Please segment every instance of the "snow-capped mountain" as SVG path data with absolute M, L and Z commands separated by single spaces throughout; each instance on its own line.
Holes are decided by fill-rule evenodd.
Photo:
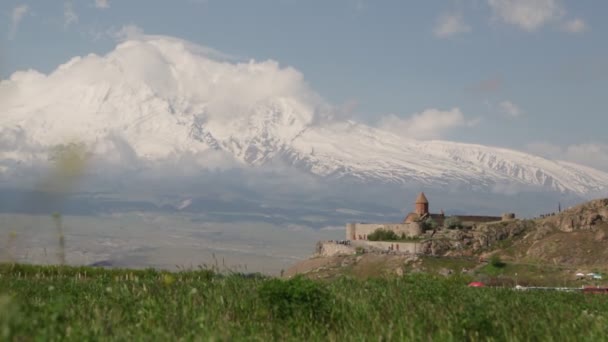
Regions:
M 331 108 L 304 83 L 302 75 L 294 69 L 280 67 L 275 61 L 239 63 L 211 58 L 199 48 L 181 40 L 158 36 L 148 36 L 122 43 L 106 56 L 90 55 L 73 59 L 48 75 L 32 71 L 17 72 L 0 84 L 0 172 L 9 173 L 18 165 L 31 165 L 48 158 L 49 147 L 72 142 L 84 142 L 97 159 L 114 165 L 138 163 L 147 167 L 165 164 L 172 165 L 185 158 L 203 168 L 221 165 L 252 167 L 284 163 L 319 176 L 434 186 L 463 185 L 473 189 L 492 190 L 503 187 L 533 188 L 585 195 L 608 191 L 608 174 L 591 168 L 562 161 L 557 161 L 507 149 L 443 141 L 415 141 L 357 122 L 331 119 Z

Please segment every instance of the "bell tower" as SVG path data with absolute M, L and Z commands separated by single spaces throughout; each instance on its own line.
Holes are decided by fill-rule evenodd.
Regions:
M 421 192 L 416 199 L 415 206 L 415 212 L 419 215 L 421 216 L 429 213 L 429 203 L 424 193 L 425 192 Z

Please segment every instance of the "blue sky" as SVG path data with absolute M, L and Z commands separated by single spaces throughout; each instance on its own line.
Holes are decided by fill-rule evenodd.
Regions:
M 385 1 L 353 0 L 178 0 L 172 1 L 150 0 L 21 0 L 2 0 L 0 9 L 0 77 L 5 79 L 17 70 L 34 69 L 47 73 L 74 56 L 91 53 L 106 54 L 116 45 L 116 33 L 126 26 L 151 34 L 174 36 L 213 48 L 242 60 L 276 60 L 283 66 L 290 66 L 302 72 L 309 85 L 326 100 L 348 116 L 373 125 L 384 125 L 422 139 L 436 138 L 508 147 L 581 163 L 608 171 L 608 151 L 606 98 L 608 94 L 608 46 L 606 42 L 608 1 L 517 0 Z M 417 127 L 425 127 L 422 133 L 408 130 L 415 121 Z

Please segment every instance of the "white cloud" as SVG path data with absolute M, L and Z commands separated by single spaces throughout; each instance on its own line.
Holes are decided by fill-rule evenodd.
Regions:
M 112 29 L 108 30 L 108 35 L 118 41 L 123 41 L 133 39 L 138 39 L 144 37 L 144 30 L 138 26 L 133 24 L 129 24 L 121 27 L 120 29 Z
M 16 35 L 18 28 L 25 15 L 28 13 L 29 9 L 28 5 L 23 4 L 25 5 L 16 6 L 12 11 L 11 16 L 11 20 L 9 30 L 9 39 L 14 39 L 15 35 Z
M 562 29 L 567 32 L 574 33 L 581 33 L 587 30 L 589 28 L 588 27 L 585 21 L 579 18 L 575 18 L 577 19 L 573 19 L 566 22 L 562 25 Z
M 534 142 L 527 145 L 526 148 L 529 152 L 548 158 L 553 159 L 562 154 L 562 148 L 557 145 L 545 142 Z
M 492 10 L 495 16 L 506 23 L 514 25 L 526 31 L 534 31 L 551 21 L 557 20 L 563 16 L 565 12 L 559 0 L 488 0 L 488 3 Z
M 564 147 L 545 142 L 535 142 L 527 145 L 527 150 L 531 152 L 547 158 L 567 161 L 589 166 L 600 170 L 608 172 L 608 144 L 602 143 L 591 143 L 575 144 Z
M 275 60 L 230 62 L 216 56 L 215 50 L 176 38 L 143 35 L 141 29 L 131 25 L 122 31 L 126 37 L 134 32 L 143 36 L 119 43 L 115 50 L 104 56 L 91 54 L 74 58 L 47 75 L 31 71 L 15 73 L 0 86 L 0 108 L 2 122 L 18 122 L 28 131 L 23 135 L 45 146 L 61 145 L 66 139 L 77 140 L 97 148 L 97 155 L 108 156 L 108 163 L 138 165 L 129 161 L 136 158 L 143 160 L 169 160 L 181 155 L 191 163 L 193 171 L 201 166 L 217 166 L 226 156 L 205 150 L 229 138 L 230 131 L 239 132 L 240 146 L 244 146 L 258 133 L 244 134 L 250 129 L 251 121 L 262 123 L 271 112 L 277 114 L 275 120 L 285 125 L 278 134 L 282 139 L 291 139 L 323 115 L 326 104 L 306 83 L 301 72 L 289 67 L 281 67 Z M 69 89 L 90 89 L 95 96 L 84 107 L 74 108 L 80 104 L 70 100 L 76 95 Z M 20 111 L 15 109 L 24 104 L 32 105 L 33 98 L 44 109 L 41 113 L 31 110 Z M 109 99 L 104 101 L 97 91 L 108 92 Z M 150 137 L 146 130 L 154 131 L 162 141 Z M 0 139 L 0 145 L 10 146 L 12 140 Z M 43 96 L 50 89 L 57 91 L 53 97 Z M 133 89 L 134 94 L 124 96 L 124 89 Z M 184 120 L 190 120 L 191 124 L 176 124 Z M 208 138 L 210 146 L 202 142 Z M 98 115 L 102 106 L 104 115 Z M 27 154 L 25 147 L 19 153 Z M 1 138 L 8 134 L 0 131 Z M 248 156 L 255 154 L 249 150 Z
M 108 0 L 95 0 L 95 7 L 98 8 L 102 9 L 106 9 L 110 7 L 109 2 Z
M 461 33 L 471 32 L 471 27 L 465 23 L 463 18 L 461 14 L 444 14 L 438 18 L 436 25 L 433 31 L 435 36 L 441 38 L 446 38 Z
M 68 1 L 64 3 L 64 25 L 67 29 L 70 25 L 78 22 L 79 18 L 76 12 L 74 11 L 72 1 Z
M 198 54 L 203 55 L 216 60 L 231 61 L 242 61 L 243 58 L 222 52 L 209 47 L 191 43 L 191 42 L 176 38 L 160 35 L 154 35 L 146 34 L 142 28 L 134 24 L 129 24 L 118 28 L 112 27 L 104 32 L 91 31 L 89 35 L 95 40 L 105 36 L 107 36 L 118 42 L 124 42 L 130 40 L 144 41 L 165 40 L 169 40 L 174 42 L 178 42 L 183 45 L 188 49 Z
M 479 120 L 466 121 L 463 114 L 459 108 L 453 108 L 447 111 L 431 108 L 415 114 L 408 118 L 401 118 L 393 114 L 386 116 L 380 120 L 378 127 L 404 137 L 418 139 L 434 139 L 439 138 L 445 133 L 451 129 L 463 126 L 472 126 L 478 123 Z
M 95 27 L 91 27 L 88 31 L 84 32 L 86 36 L 94 41 L 98 41 L 102 39 L 110 39 L 117 42 L 123 42 L 129 40 L 133 40 L 144 39 L 146 35 L 142 28 L 134 24 L 129 24 L 117 28 L 113 26 L 109 28 L 101 29 Z
M 523 113 L 523 112 L 517 105 L 510 101 L 501 101 L 498 106 L 501 112 L 505 115 L 514 118 L 520 117 Z

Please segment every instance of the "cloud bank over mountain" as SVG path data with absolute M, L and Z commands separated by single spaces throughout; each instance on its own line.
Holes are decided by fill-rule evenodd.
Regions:
M 213 51 L 177 39 L 166 37 L 141 36 L 139 40 L 126 41 L 106 56 L 91 55 L 74 58 L 47 76 L 32 70 L 14 73 L 10 79 L 0 83 L 0 109 L 5 114 L 1 120 L 2 145 L 28 152 L 30 159 L 42 152 L 41 147 L 76 142 L 86 143 L 99 155 L 107 156 L 110 162 L 133 161 L 134 157 L 152 160 L 175 157 L 181 154 L 190 154 L 204 164 L 217 159 L 195 156 L 213 148 L 209 145 L 191 138 L 196 125 L 203 122 L 218 126 L 226 125 L 227 132 L 214 131 L 220 135 L 245 130 L 248 126 L 236 127 L 239 119 L 246 119 L 269 107 L 279 111 L 281 106 L 288 106 L 300 126 L 305 126 L 317 120 L 322 102 L 306 85 L 301 74 L 292 68 L 281 68 L 276 61 L 230 63 L 212 58 Z
M 53 152 L 73 146 L 84 146 L 88 174 L 107 179 L 123 179 L 127 175 L 139 180 L 154 179 L 169 183 L 196 179 L 204 172 L 238 169 L 284 175 L 281 179 L 296 183 L 307 175 L 311 179 L 350 180 L 363 184 L 398 184 L 415 188 L 465 189 L 484 192 L 516 193 L 522 191 L 551 191 L 585 196 L 605 192 L 608 187 L 608 174 L 590 168 L 506 149 L 428 139 L 440 138 L 442 132 L 458 126 L 473 126 L 476 120 L 466 119 L 460 109 L 429 109 L 405 119 L 394 116 L 385 117 L 375 128 L 351 120 L 335 119 L 334 108 L 309 87 L 300 72 L 275 61 L 234 61 L 213 50 L 171 37 L 140 35 L 131 35 L 105 56 L 89 55 L 72 59 L 47 75 L 32 70 L 17 72 L 0 84 L 0 109 L 4 114 L 0 120 L 0 172 L 5 179 L 26 174 L 21 170 L 47 169 Z

